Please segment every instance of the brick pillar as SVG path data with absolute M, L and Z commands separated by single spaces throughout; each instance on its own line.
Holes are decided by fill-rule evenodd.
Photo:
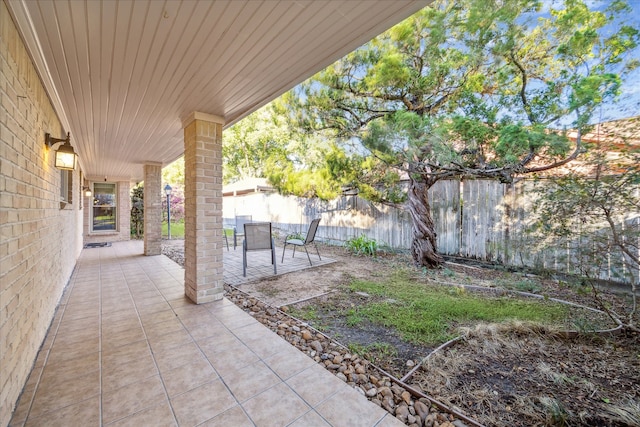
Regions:
M 222 118 L 207 114 L 194 112 L 183 122 L 185 151 L 184 159 L 185 165 L 185 295 L 197 304 L 209 302 L 223 297 L 222 209 L 222 127 L 224 122 Z
M 161 187 L 161 175 L 162 167 L 158 165 L 144 164 L 144 255 L 161 255 L 162 210 Z

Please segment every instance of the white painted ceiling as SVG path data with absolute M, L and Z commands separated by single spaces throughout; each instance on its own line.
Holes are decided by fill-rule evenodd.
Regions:
M 8 0 L 7 3 L 66 131 L 70 131 L 72 144 L 78 153 L 85 177 L 96 180 L 141 180 L 144 163 L 167 165 L 184 152 L 182 120 L 195 111 L 221 116 L 230 125 L 428 4 L 432 0 L 204 0 L 200 1 L 152 0 Z

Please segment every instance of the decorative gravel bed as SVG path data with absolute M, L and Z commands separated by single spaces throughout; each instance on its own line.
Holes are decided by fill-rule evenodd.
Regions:
M 291 344 L 323 366 L 372 401 L 386 410 L 408 426 L 415 427 L 452 427 L 481 426 L 475 421 L 470 419 L 404 384 L 377 368 L 368 361 L 355 354 L 351 354 L 347 348 L 301 321 L 288 315 L 284 306 L 281 311 L 231 286 L 225 285 L 226 297 Z

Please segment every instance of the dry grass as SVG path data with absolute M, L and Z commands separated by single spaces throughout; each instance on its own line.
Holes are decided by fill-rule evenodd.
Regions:
M 619 422 L 627 425 L 631 427 L 640 427 L 640 402 L 630 400 L 621 405 L 617 406 L 613 406 L 609 411 L 614 419 Z
M 633 426 L 640 427 L 640 405 L 637 401 L 637 385 L 632 385 L 637 374 L 637 361 L 628 362 L 628 357 L 637 357 L 637 346 L 625 350 L 621 343 L 614 344 L 603 340 L 590 341 L 566 339 L 561 332 L 538 324 L 514 321 L 502 324 L 481 324 L 460 329 L 464 339 L 455 345 L 429 357 L 413 382 L 425 390 L 429 390 L 433 396 L 488 425 L 509 426 L 527 426 L 534 425 L 555 426 L 574 425 Z M 619 360 L 614 360 L 612 351 L 616 353 L 625 351 L 626 356 Z

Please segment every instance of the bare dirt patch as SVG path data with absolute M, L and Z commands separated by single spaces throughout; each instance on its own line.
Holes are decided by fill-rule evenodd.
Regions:
M 396 266 L 407 263 L 408 259 L 398 256 L 384 255 L 378 258 L 356 257 L 348 255 L 343 248 L 322 245 L 320 250 L 321 256 L 336 259 L 334 263 L 265 279 L 241 285 L 239 289 L 256 297 L 272 306 L 279 307 L 308 299 L 325 295 L 335 292 L 347 285 L 352 279 L 376 277 L 387 273 Z
M 348 284 L 354 279 L 383 279 L 397 268 L 411 265 L 409 257 L 401 254 L 386 254 L 376 258 L 350 256 L 341 248 L 322 246 L 321 254 L 337 259 L 336 263 L 243 285 L 240 289 L 271 305 L 301 313 L 305 310 L 314 310 L 315 317 L 311 324 L 350 348 L 364 348 L 376 342 L 379 346 L 367 349 L 366 358 L 398 378 L 415 371 L 405 382 L 486 425 L 506 426 L 557 425 L 612 426 L 640 426 L 640 342 L 637 336 L 620 335 L 602 336 L 590 333 L 568 338 L 549 329 L 510 324 L 505 326 L 463 325 L 464 339 L 430 357 L 420 369 L 411 369 L 431 352 L 434 348 L 404 341 L 396 331 L 367 321 L 352 324 L 340 313 L 350 306 L 366 303 L 366 297 L 349 291 Z M 561 280 L 479 266 L 465 266 L 457 259 L 438 272 L 416 272 L 416 282 L 462 286 L 481 286 L 487 293 L 502 292 L 505 288 L 539 295 L 545 298 L 557 298 L 588 306 L 596 306 L 590 289 Z M 606 324 L 607 319 L 576 307 L 572 325 L 589 329 Z M 611 306 L 619 308 L 626 304 L 623 298 L 605 291 L 601 297 Z

